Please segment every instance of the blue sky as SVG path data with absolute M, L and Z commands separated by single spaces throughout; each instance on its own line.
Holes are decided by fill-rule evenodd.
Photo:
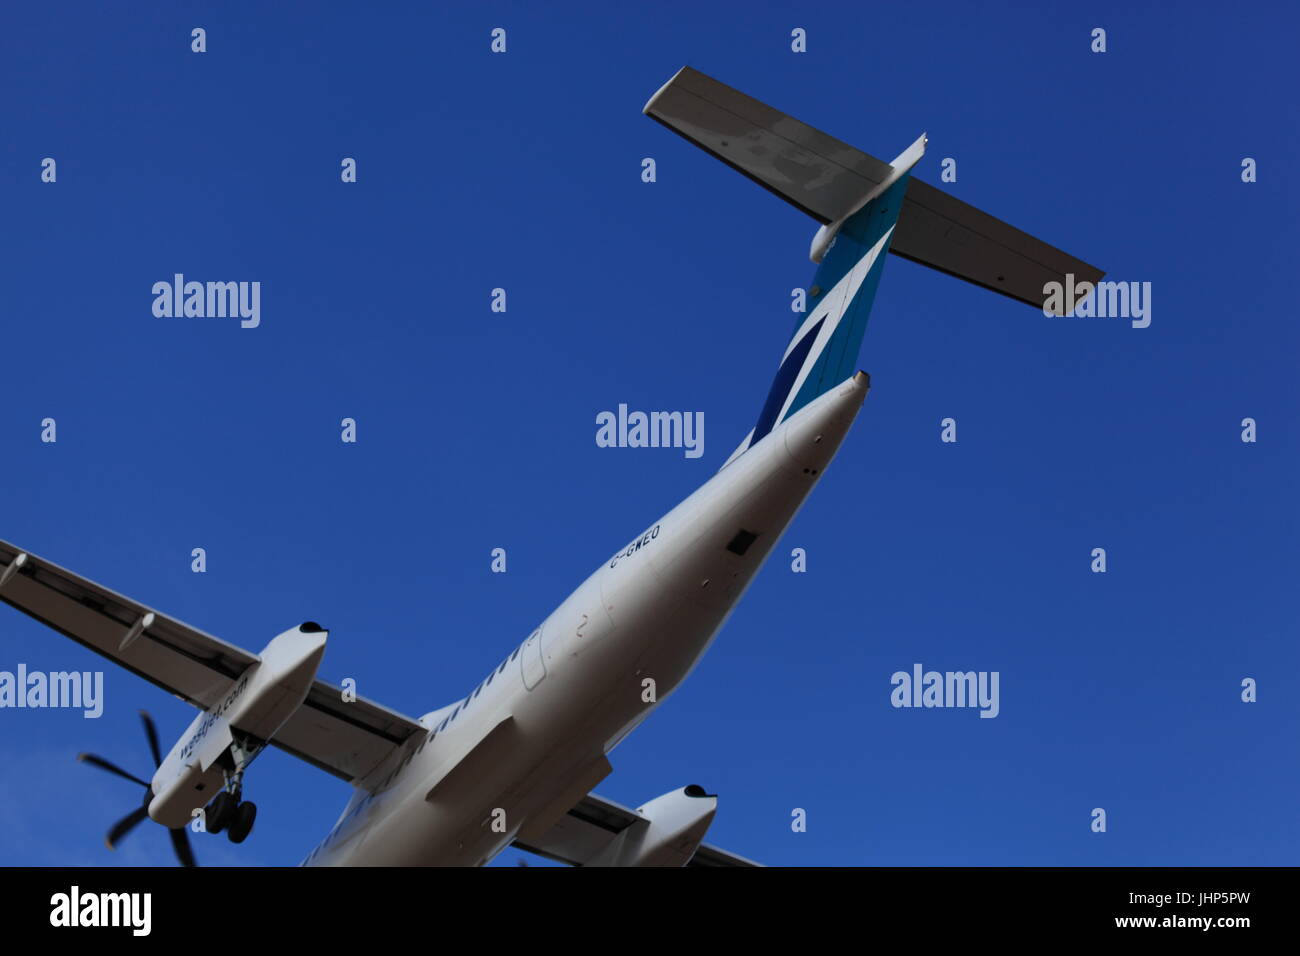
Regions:
M 709 477 L 754 422 L 791 326 L 790 290 L 812 280 L 806 251 L 816 224 L 641 115 L 645 99 L 686 63 L 887 160 L 927 130 L 930 148 L 915 175 L 937 185 L 943 157 L 958 160 L 953 194 L 1126 280 L 1152 282 L 1152 326 L 1135 330 L 1123 319 L 1058 319 L 896 258 L 887 263 L 860 360 L 874 387 L 839 457 L 697 671 L 616 753 L 602 795 L 632 805 L 691 782 L 721 795 L 710 841 L 771 864 L 1294 864 L 1297 859 L 1296 535 L 1297 435 L 1295 13 L 1237 5 L 923 5 L 672 4 L 543 12 L 528 4 L 50 4 L 7 9 L 0 34 L 6 88 L 0 186 L 6 226 L 0 349 L 0 537 L 252 651 L 306 618 L 332 629 L 322 675 L 414 716 L 462 696 L 603 559 Z M 0 669 L 105 669 L 107 706 L 99 721 L 65 711 L 0 710 L 0 864 L 170 863 L 166 834 L 144 827 L 111 854 L 101 834 L 139 799 L 133 787 L 73 761 L 83 749 L 147 770 L 136 709 L 149 708 L 170 740 L 193 716 L 189 708 L 10 609 L 0 607 Z M 196 837 L 202 863 L 296 864 L 328 829 L 349 795 L 347 785 L 275 751 L 249 774 L 259 827 L 242 847 Z M 999 671 L 1002 712 L 892 709 L 890 675 L 918 663 L 939 670 Z M 262 322 L 153 317 L 151 286 L 179 271 L 194 279 L 261 281 Z M 597 448 L 595 414 L 618 407 L 705 412 L 705 451 Z M 488 572 L 493 547 L 508 549 L 508 574 Z M 491 28 L 507 29 L 508 53 L 489 53 Z M 940 419 L 958 420 L 958 443 L 939 442 Z M 341 418 L 358 420 L 359 442 L 339 442 Z M 340 183 L 341 158 L 357 158 L 358 183 Z M 807 549 L 808 573 L 790 572 L 790 548 Z M 191 548 L 207 549 L 208 573 L 190 573 Z M 1090 30 L 1107 29 L 1108 53 L 1090 53 Z M 194 26 L 207 29 L 208 53 L 189 52 Z M 1244 677 L 1259 681 L 1258 703 L 1239 701 Z M 792 28 L 808 31 L 808 53 L 789 51 Z M 1089 572 L 1094 547 L 1108 551 L 1108 573 Z M 38 440 L 44 417 L 57 419 L 57 444 Z M 507 289 L 508 312 L 489 311 L 492 288 Z M 1239 440 L 1244 416 L 1259 422 L 1256 444 Z M 1108 832 L 1090 832 L 1092 808 L 1107 809 Z M 1258 161 L 1258 183 L 1240 181 L 1242 158 Z M 39 181 L 45 156 L 57 159 L 58 182 Z M 642 158 L 657 160 L 657 183 L 640 181 Z M 807 810 L 807 833 L 791 832 L 792 809 Z

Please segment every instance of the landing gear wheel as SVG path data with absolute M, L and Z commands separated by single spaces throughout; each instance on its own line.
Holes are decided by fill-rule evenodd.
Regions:
M 227 830 L 227 838 L 234 844 L 242 843 L 252 830 L 256 817 L 257 810 L 255 804 L 251 802 L 244 802 L 239 804 L 234 813 L 234 817 Z
M 207 831 L 214 834 L 218 834 L 224 829 L 231 825 L 235 819 L 238 801 L 234 795 L 227 791 L 223 791 L 217 795 L 209 806 L 206 815 L 205 823 Z

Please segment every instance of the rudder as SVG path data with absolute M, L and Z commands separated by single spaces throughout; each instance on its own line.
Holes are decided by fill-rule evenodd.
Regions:
M 771 430 L 820 395 L 854 374 L 867 322 L 908 182 L 906 173 L 887 190 L 845 221 L 816 271 L 813 284 L 809 291 L 808 312 L 797 321 L 787 348 L 747 447 L 762 439 Z

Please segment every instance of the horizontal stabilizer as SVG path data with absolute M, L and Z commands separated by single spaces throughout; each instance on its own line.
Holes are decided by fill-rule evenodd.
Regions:
M 642 112 L 691 141 L 825 225 L 850 215 L 861 199 L 890 175 L 891 166 L 762 103 L 691 68 L 683 67 L 646 105 Z
M 1097 283 L 1106 273 L 932 186 L 913 178 L 909 183 L 890 252 L 1042 309 L 1047 296 L 1043 290 L 1049 282 L 1067 283 L 1066 276 L 1072 274 L 1081 299 L 1089 287 L 1078 289 L 1080 282 Z
M 684 67 L 644 106 L 644 113 L 695 144 L 825 225 L 847 218 L 891 176 L 892 166 L 691 68 Z M 1042 291 L 1048 282 L 1066 283 L 1066 275 L 1074 274 L 1074 287 L 1098 281 L 1105 273 L 921 181 L 910 180 L 889 250 L 901 256 L 1040 308 L 1048 296 Z

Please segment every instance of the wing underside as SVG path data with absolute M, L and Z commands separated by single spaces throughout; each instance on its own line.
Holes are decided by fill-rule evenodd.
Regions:
M 259 661 L 258 656 L 168 616 L 6 542 L 0 541 L 0 600 L 201 710 L 217 704 L 234 680 Z M 349 782 L 359 784 L 415 734 L 427 732 L 417 721 L 361 697 L 347 702 L 341 689 L 318 678 L 301 706 L 276 735 L 271 744 Z
M 568 865 L 583 866 L 595 858 L 626 829 L 646 819 L 635 811 L 593 793 L 584 797 L 544 834 L 528 842 L 517 841 L 512 845 L 519 849 Z M 756 867 L 760 864 L 708 844 L 701 844 L 686 866 L 693 867 Z

